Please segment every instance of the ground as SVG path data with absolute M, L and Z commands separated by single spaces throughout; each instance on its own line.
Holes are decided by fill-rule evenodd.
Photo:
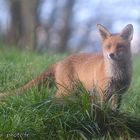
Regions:
M 140 61 L 140 56 L 135 56 L 133 59 L 133 77 L 132 84 L 128 92 L 124 95 L 121 107 L 119 111 L 113 111 L 109 109 L 108 104 L 102 105 L 102 106 L 97 102 L 91 105 L 86 94 L 86 90 L 81 85 L 78 89 L 78 91 L 82 96 L 73 100 L 72 98 L 66 99 L 62 102 L 55 99 L 53 99 L 56 88 L 48 89 L 42 86 L 40 90 L 36 87 L 34 87 L 27 91 L 22 95 L 18 96 L 13 96 L 1 101 L 0 102 L 0 139 L 6 140 L 6 138 L 11 139 L 31 139 L 66 140 L 76 140 L 103 139 L 101 140 L 110 139 L 121 139 L 119 140 L 136 138 L 140 137 L 140 85 L 140 66 L 139 59 Z M 43 54 L 38 54 L 34 52 L 21 51 L 16 49 L 11 48 L 10 50 L 3 47 L 0 50 L 0 92 L 11 91 L 23 85 L 30 80 L 35 77 L 53 63 L 63 58 L 66 55 L 57 55 L 45 53 Z

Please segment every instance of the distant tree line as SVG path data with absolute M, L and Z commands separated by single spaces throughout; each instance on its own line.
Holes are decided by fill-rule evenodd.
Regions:
M 26 47 L 30 49 L 36 49 L 40 51 L 41 51 L 42 47 L 43 49 L 47 47 L 49 48 L 51 47 L 57 51 L 62 52 L 66 50 L 67 46 L 67 41 L 69 37 L 70 33 L 70 23 L 72 12 L 72 10 L 75 0 L 67 0 L 63 6 L 59 9 L 58 10 L 57 4 L 58 0 L 54 0 L 55 4 L 56 4 L 56 8 L 51 14 L 52 17 L 57 14 L 57 16 L 55 16 L 55 19 L 48 21 L 47 20 L 45 25 L 44 25 L 40 22 L 38 17 L 39 13 L 39 6 L 41 2 L 41 0 L 10 0 L 10 7 L 12 19 L 11 27 L 6 37 L 5 36 L 5 41 L 10 45 L 16 45 L 23 48 Z M 62 24 L 60 25 L 55 25 L 57 24 Z
M 10 44 L 11 45 L 17 45 L 21 47 L 26 47 L 32 48 L 34 45 L 34 37 L 35 27 L 37 24 L 36 12 L 36 8 L 38 4 L 39 1 L 37 0 L 10 0 L 10 7 L 12 19 L 11 27 L 6 37 L 6 42 Z
M 10 8 L 12 20 L 11 23 L 10 30 L 8 30 L 7 34 L 4 39 L 7 44 L 11 46 L 17 46 L 22 48 L 26 48 L 36 50 L 43 53 L 46 49 L 55 51 L 59 52 L 63 52 L 69 49 L 74 49 L 75 51 L 79 51 L 84 48 L 91 48 L 95 51 L 99 49 L 99 44 L 97 32 L 96 28 L 96 24 L 99 23 L 105 24 L 107 27 L 111 29 L 114 21 L 119 20 L 117 19 L 121 14 L 116 17 L 111 16 L 110 10 L 104 10 L 107 8 L 105 4 L 100 0 L 99 0 L 97 5 L 93 9 L 93 15 L 87 21 L 82 23 L 82 25 L 74 21 L 74 17 L 79 8 L 80 7 L 76 6 L 79 1 L 73 0 L 7 0 L 10 4 Z M 51 2 L 53 7 L 49 13 L 49 15 L 43 23 L 40 19 L 41 7 L 45 1 Z

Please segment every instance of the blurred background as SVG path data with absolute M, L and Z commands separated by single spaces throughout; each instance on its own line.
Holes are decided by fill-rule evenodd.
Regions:
M 19 48 L 24 49 L 35 50 L 41 53 L 46 51 L 61 52 L 69 51 L 72 52 L 89 52 L 93 51 L 95 52 L 101 50 L 101 43 L 96 26 L 97 23 L 103 24 L 105 26 L 112 32 L 120 32 L 125 25 L 129 23 L 133 24 L 134 28 L 134 38 L 132 44 L 132 53 L 140 53 L 140 0 L 107 0 L 109 1 L 101 0 L 0 0 L 0 41 L 5 44 L 9 47 L 15 46 Z

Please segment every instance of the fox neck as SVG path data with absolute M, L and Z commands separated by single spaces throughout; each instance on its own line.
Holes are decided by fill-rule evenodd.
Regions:
M 132 70 L 132 64 L 131 55 L 130 55 L 127 57 L 128 58 L 120 61 L 114 61 L 107 59 L 105 59 L 105 62 L 107 74 L 109 78 L 116 80 L 131 80 Z
M 115 61 L 111 62 L 108 60 L 105 61 L 106 67 L 107 72 L 109 80 L 107 87 L 109 88 L 105 89 L 109 92 L 109 96 L 112 95 L 112 92 L 120 93 L 124 93 L 128 88 L 130 86 L 132 74 L 132 68 L 131 57 L 128 58 L 128 59 L 121 61 Z

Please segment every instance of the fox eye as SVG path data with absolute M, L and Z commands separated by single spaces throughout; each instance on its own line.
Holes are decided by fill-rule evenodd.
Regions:
M 124 46 L 119 44 L 118 46 L 117 44 L 117 49 L 120 49 L 124 47 Z
M 108 49 L 112 47 L 109 45 L 106 46 Z

